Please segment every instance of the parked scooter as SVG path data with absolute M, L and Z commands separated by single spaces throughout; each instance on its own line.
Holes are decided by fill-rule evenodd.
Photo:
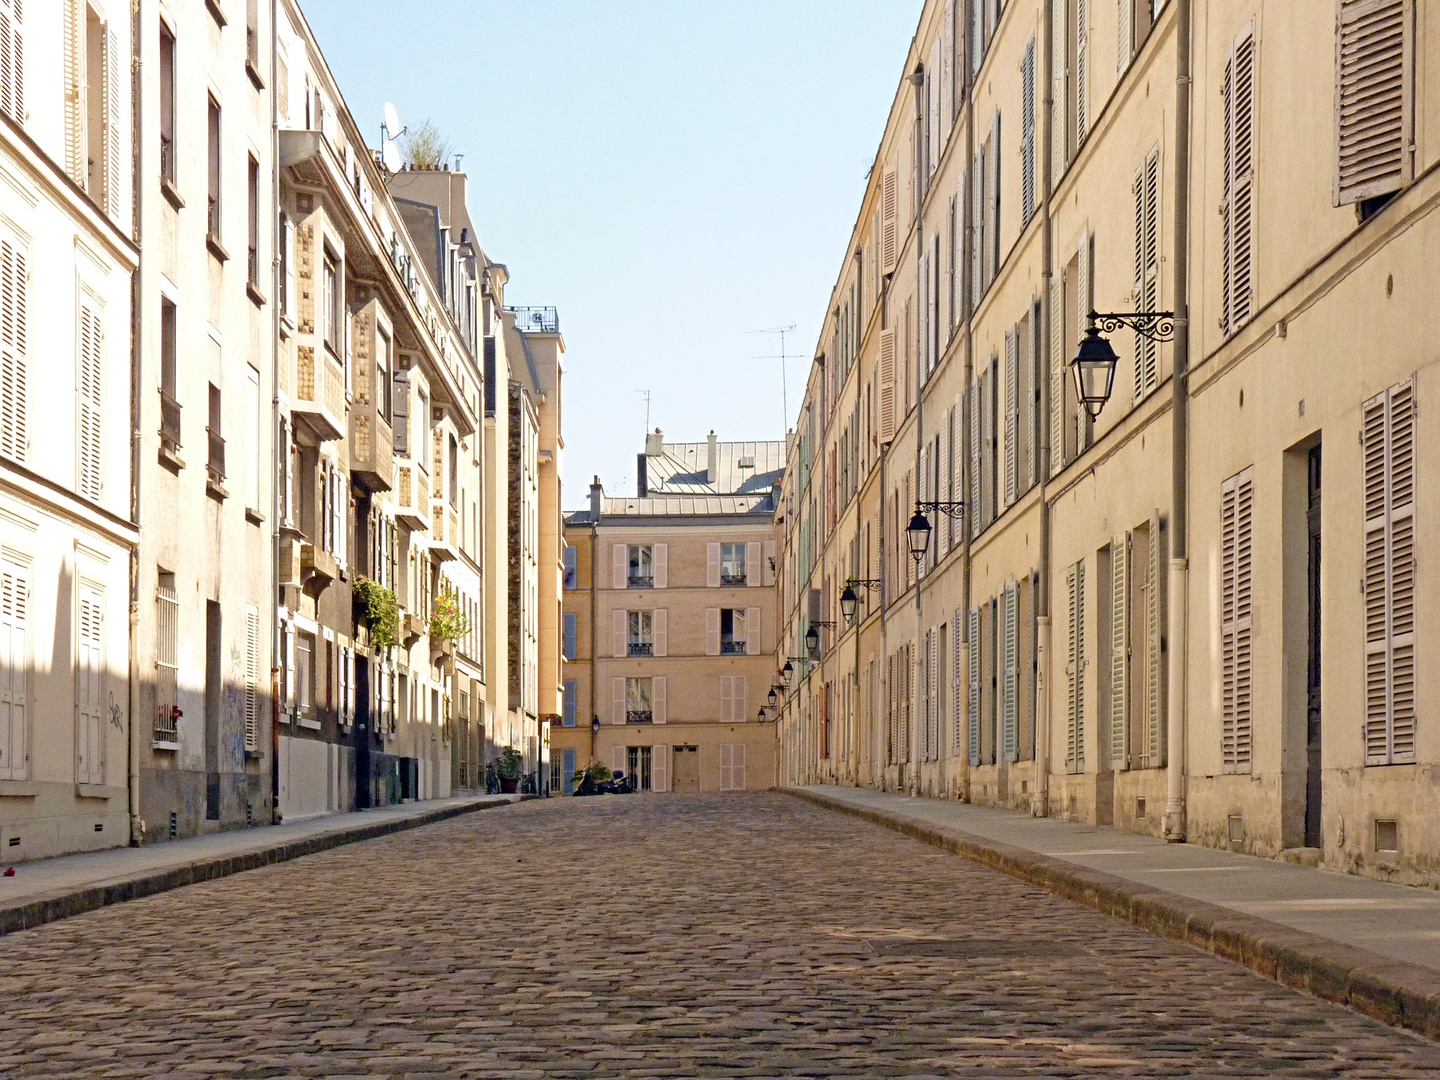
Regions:
M 635 791 L 633 783 L 622 771 L 614 773 L 605 781 L 596 781 L 592 773 L 587 770 L 579 775 L 573 794 L 579 796 L 622 794 L 629 794 Z

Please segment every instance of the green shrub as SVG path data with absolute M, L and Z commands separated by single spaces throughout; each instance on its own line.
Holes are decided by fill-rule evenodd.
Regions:
M 365 577 L 358 577 L 353 588 L 353 596 L 359 611 L 359 616 L 369 629 L 371 645 L 384 649 L 398 645 L 399 609 L 395 595 L 391 590 Z

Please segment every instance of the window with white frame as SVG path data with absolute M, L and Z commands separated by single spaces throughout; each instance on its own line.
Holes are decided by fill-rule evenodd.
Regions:
M 626 678 L 626 722 L 630 724 L 651 723 L 653 718 L 653 692 L 652 679 L 647 677 Z
M 654 583 L 653 553 L 651 545 L 630 545 L 628 549 L 628 574 L 627 583 L 629 588 L 652 588 Z
M 721 585 L 746 585 L 746 543 L 721 543 Z

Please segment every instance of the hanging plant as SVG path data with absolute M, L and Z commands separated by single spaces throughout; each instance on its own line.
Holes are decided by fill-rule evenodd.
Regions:
M 455 641 L 468 635 L 471 631 L 469 621 L 460 608 L 456 591 L 447 587 L 434 599 L 430 621 L 429 632 L 432 641 Z
M 353 588 L 353 596 L 359 609 L 359 616 L 369 629 L 371 644 L 378 648 L 389 648 L 398 644 L 399 610 L 395 595 L 391 590 L 366 577 L 358 577 Z

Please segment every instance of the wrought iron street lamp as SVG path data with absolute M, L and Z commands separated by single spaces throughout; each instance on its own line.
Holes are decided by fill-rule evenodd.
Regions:
M 931 510 L 958 519 L 963 518 L 965 511 L 965 503 L 958 501 L 918 501 L 906 531 L 910 553 L 918 564 L 924 557 L 928 548 L 932 527 L 924 511 Z
M 816 620 L 811 622 L 804 637 L 804 641 L 807 651 L 813 654 L 818 650 L 820 641 L 818 627 L 833 629 L 836 624 L 832 621 Z
M 767 696 L 767 702 L 770 708 L 776 707 L 778 699 L 777 688 L 772 685 Z
M 812 657 L 808 656 L 801 657 L 787 657 L 784 665 L 780 670 L 780 674 L 787 686 L 794 673 L 794 662 L 803 662 L 807 663 L 812 661 Z
M 1092 420 L 1096 420 L 1111 396 L 1118 357 L 1103 333 L 1113 333 L 1126 326 L 1151 341 L 1163 343 L 1174 339 L 1174 312 L 1140 312 L 1098 313 L 1092 310 L 1087 317 L 1087 328 L 1071 364 L 1077 397 Z
M 856 590 L 858 586 L 866 589 L 879 588 L 880 583 L 877 579 L 847 579 L 839 600 L 842 614 L 848 624 L 854 625 L 858 611 L 859 595 Z

